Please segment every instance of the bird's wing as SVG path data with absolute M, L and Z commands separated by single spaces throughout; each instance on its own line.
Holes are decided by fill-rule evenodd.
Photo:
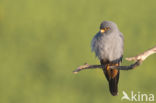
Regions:
M 98 40 L 97 35 L 95 35 L 91 42 L 91 48 L 92 52 L 96 50 L 95 49 L 97 48 L 96 42 L 97 43 Z
M 124 38 L 123 33 L 120 32 L 119 36 L 121 37 L 123 43 L 122 44 L 123 50 L 124 48 Z

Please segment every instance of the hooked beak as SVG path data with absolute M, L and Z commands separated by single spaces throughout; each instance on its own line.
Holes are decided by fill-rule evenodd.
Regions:
M 100 29 L 100 32 L 103 33 L 105 32 L 105 29 Z

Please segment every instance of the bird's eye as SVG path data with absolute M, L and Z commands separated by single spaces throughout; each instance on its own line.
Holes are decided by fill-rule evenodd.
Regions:
M 110 28 L 111 27 L 106 27 L 106 30 L 109 30 Z

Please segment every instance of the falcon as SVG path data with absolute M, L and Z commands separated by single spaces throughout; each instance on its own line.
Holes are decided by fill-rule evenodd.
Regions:
M 119 77 L 120 71 L 116 69 L 110 69 L 110 66 L 119 66 L 122 61 L 123 53 L 124 40 L 123 35 L 119 30 L 117 26 L 114 22 L 110 21 L 103 21 L 100 26 L 100 31 L 96 34 L 92 40 L 91 44 L 92 50 L 93 51 L 100 61 L 101 65 L 103 65 L 104 68 L 103 69 L 104 74 L 108 82 L 109 86 L 110 93 L 114 96 L 116 96 L 118 93 L 118 87 Z

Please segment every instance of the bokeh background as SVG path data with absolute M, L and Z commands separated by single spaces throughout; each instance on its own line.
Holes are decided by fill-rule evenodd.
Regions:
M 115 97 L 110 95 L 107 82 L 101 70 L 90 70 L 82 71 L 76 75 L 71 73 L 78 66 L 86 62 L 90 64 L 98 64 L 99 62 L 90 48 L 90 43 L 93 37 L 99 30 L 100 23 L 104 20 L 108 20 L 116 22 L 121 32 L 123 32 L 125 39 L 124 58 L 127 57 L 134 56 L 139 53 L 156 45 L 156 4 L 155 0 L 113 0 L 38 0 L 0 0 L 0 103 L 115 103 L 120 103 L 123 90 L 129 94 L 132 91 L 150 94 L 151 93 L 156 95 L 156 76 L 155 72 L 156 60 L 156 55 L 151 56 L 140 66 L 136 69 L 131 71 L 121 71 L 119 86 L 119 95 Z M 122 65 L 127 65 L 131 63 L 124 60 Z

